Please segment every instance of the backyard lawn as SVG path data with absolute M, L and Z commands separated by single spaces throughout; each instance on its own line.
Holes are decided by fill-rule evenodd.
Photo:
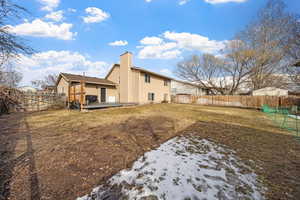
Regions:
M 212 146 L 221 145 L 238 158 L 248 167 L 253 169 L 264 189 L 263 196 L 267 199 L 300 199 L 300 143 L 288 132 L 279 128 L 261 111 L 233 108 L 175 104 L 156 104 L 124 108 L 116 108 L 83 112 L 63 110 L 24 114 L 13 114 L 0 117 L 0 200 L 7 198 L 12 199 L 75 199 L 90 193 L 92 189 L 104 183 L 122 169 L 131 168 L 133 163 L 147 152 L 157 148 L 162 144 L 177 136 L 182 137 L 197 138 L 199 148 L 202 143 L 208 143 Z M 250 194 L 247 198 L 254 198 Z

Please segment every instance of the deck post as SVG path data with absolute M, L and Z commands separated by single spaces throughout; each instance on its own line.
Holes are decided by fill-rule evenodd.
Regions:
M 85 103 L 85 84 L 84 80 L 81 80 L 80 85 L 81 85 L 80 88 L 80 109 L 82 112 L 83 108 L 83 107 Z
M 67 104 L 69 110 L 70 109 L 71 97 L 71 83 L 69 80 L 68 85 L 68 97 L 67 100 L 68 98 L 67 102 L 68 100 Z

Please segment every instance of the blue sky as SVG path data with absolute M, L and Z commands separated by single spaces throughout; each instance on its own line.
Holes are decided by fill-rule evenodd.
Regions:
M 243 29 L 256 15 L 258 10 L 265 5 L 266 1 L 262 0 L 141 0 L 128 0 L 124 1 L 118 0 L 27 0 L 25 1 L 18 1 L 32 13 L 25 16 L 23 20 L 10 25 L 12 32 L 25 38 L 38 53 L 31 56 L 22 56 L 16 67 L 24 74 L 22 85 L 30 85 L 30 81 L 41 78 L 47 74 L 51 73 L 68 72 L 80 74 L 84 72 L 91 76 L 104 77 L 111 65 L 119 62 L 119 55 L 126 51 L 131 51 L 134 55 L 134 65 L 171 76 L 178 61 L 192 54 L 210 53 L 217 54 L 227 40 L 231 40 L 237 32 Z M 285 0 L 289 10 L 296 13 L 300 11 L 300 3 L 296 0 Z

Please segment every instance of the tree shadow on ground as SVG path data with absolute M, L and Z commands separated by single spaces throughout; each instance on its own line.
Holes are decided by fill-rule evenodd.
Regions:
M 25 120 L 25 114 L 13 114 L 1 116 L 0 121 L 0 172 L 0 200 L 5 200 L 10 198 L 12 188 L 12 180 L 14 176 L 16 176 L 14 169 L 20 166 L 28 168 L 28 180 L 30 184 L 29 190 L 29 199 L 34 200 L 40 199 L 39 183 L 36 170 L 34 152 L 32 142 L 31 133 L 28 124 Z M 20 154 L 16 154 L 16 147 L 21 140 L 26 140 L 26 147 L 25 151 Z
M 211 140 L 217 143 L 225 145 L 236 151 L 239 157 L 243 159 L 246 164 L 254 168 L 262 180 L 268 188 L 266 195 L 268 199 L 300 199 L 300 144 L 292 134 L 283 134 L 271 132 L 239 125 L 215 122 L 207 122 L 199 121 L 182 132 L 182 134 L 194 134 L 203 138 Z
M 34 158 L 31 136 L 28 125 L 20 137 L 26 138 L 27 144 L 26 152 L 33 156 L 24 155 L 32 164 L 30 168 L 32 176 L 29 176 L 31 188 L 27 191 L 32 199 L 38 199 L 42 196 L 49 199 L 73 199 L 88 192 L 98 184 L 102 183 L 119 170 L 128 167 L 145 152 L 155 148 L 166 141 L 178 135 L 193 134 L 213 141 L 217 143 L 226 145 L 237 152 L 238 156 L 244 160 L 246 164 L 256 169 L 257 174 L 262 177 L 269 189 L 267 193 L 267 199 L 300 199 L 300 145 L 292 135 L 285 134 L 276 127 L 262 119 L 253 119 L 245 117 L 233 116 L 204 112 L 199 112 L 198 117 L 211 121 L 200 121 L 180 132 L 176 132 L 174 127 L 176 123 L 173 119 L 163 118 L 159 115 L 150 117 L 130 118 L 124 122 L 98 126 L 90 128 L 76 126 L 67 128 L 63 127 L 65 121 L 62 117 L 52 121 L 45 126 L 32 130 L 34 141 L 39 142 L 38 157 Z M 38 165 L 39 178 L 36 173 L 35 159 L 42 164 Z M 14 146 L 10 152 L 14 155 Z

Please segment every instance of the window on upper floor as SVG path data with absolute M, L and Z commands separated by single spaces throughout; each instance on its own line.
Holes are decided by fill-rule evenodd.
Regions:
M 168 80 L 164 80 L 164 86 L 168 86 L 169 85 L 169 81 Z
M 150 83 L 151 79 L 150 81 L 150 75 L 149 74 L 145 74 L 145 81 L 146 83 Z

